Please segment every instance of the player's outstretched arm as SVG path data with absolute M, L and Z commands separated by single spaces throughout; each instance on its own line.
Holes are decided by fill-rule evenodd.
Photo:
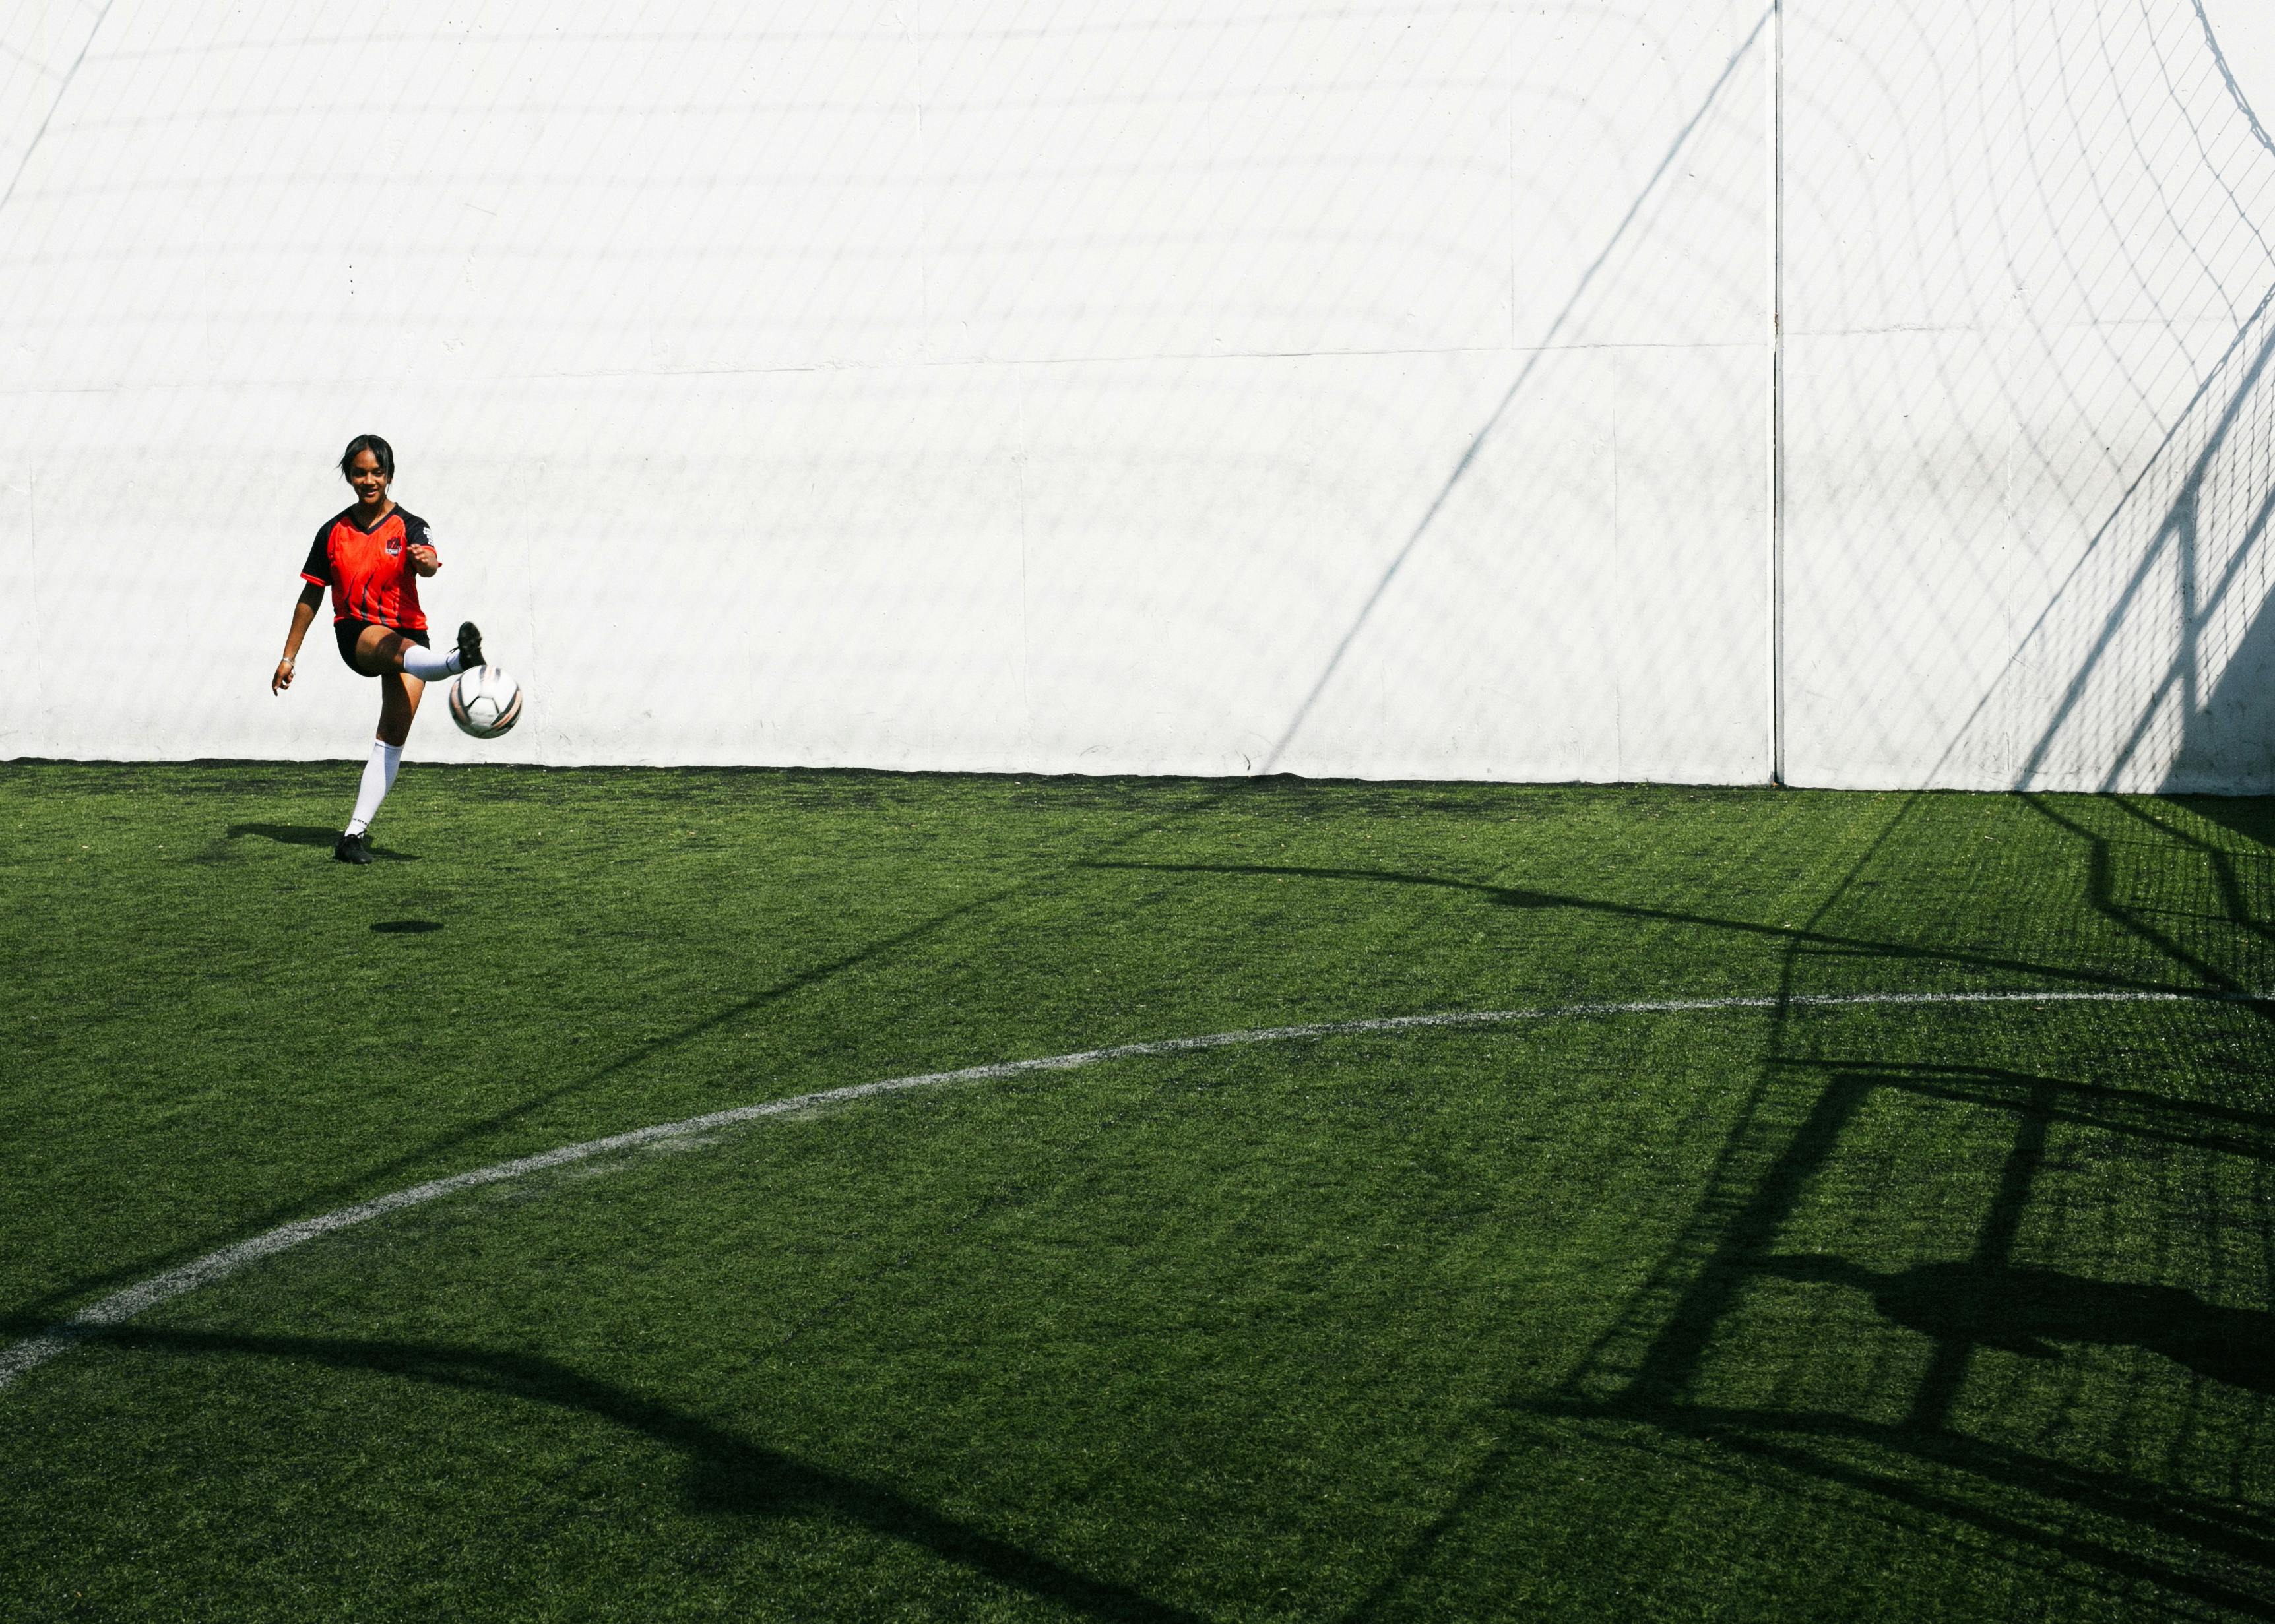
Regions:
M 305 583 L 295 604 L 283 652 L 272 678 L 272 694 L 280 693 L 291 685 L 298 653 L 306 633 L 322 601 L 325 588 L 318 583 Z

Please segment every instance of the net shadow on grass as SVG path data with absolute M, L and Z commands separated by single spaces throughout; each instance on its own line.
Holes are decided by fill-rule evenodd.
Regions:
M 1198 1624 L 1198 1615 L 1072 1568 L 928 1507 L 885 1484 L 831 1470 L 745 1439 L 702 1417 L 537 1355 L 394 1341 L 214 1334 L 118 1326 L 93 1333 L 93 1339 L 119 1348 L 155 1352 L 250 1356 L 367 1373 L 578 1413 L 649 1439 L 676 1454 L 684 1463 L 683 1504 L 706 1517 L 748 1521 L 819 1514 L 921 1549 L 980 1577 L 1011 1587 L 1089 1618 L 1153 1624 Z
M 2241 1248 L 2275 1256 L 2265 1193 L 2275 1182 L 2275 1111 L 2011 1067 L 1812 1057 L 1781 1007 L 1770 1020 L 1760 1075 L 1742 1101 L 1684 1227 L 1587 1352 L 1547 1392 L 1527 1384 L 1498 1401 L 1498 1441 L 1345 1618 L 1367 1618 L 1417 1586 L 1539 1443 L 1568 1449 L 1576 1427 L 1597 1447 L 1680 1460 L 1687 1466 L 1802 1494 L 1809 1484 L 1992 1540 L 1981 1557 L 2043 1573 L 2057 1563 L 2094 1588 L 2143 1586 L 2248 1616 L 2275 1618 L 2275 1519 L 2238 1492 L 2191 1492 L 2165 1454 L 2203 1454 L 2218 1430 L 2200 1421 L 2167 1438 L 2151 1419 L 2159 1394 L 2186 1384 L 2193 1415 L 2225 1390 L 2228 1405 L 2260 1406 L 2275 1394 L 2275 1314 L 2213 1302 L 2186 1286 L 2124 1276 L 2162 1271 L 2166 1252 L 2221 1224 L 2249 1229 Z M 1868 1107 L 1892 1102 L 2004 1124 L 2005 1147 L 1979 1168 L 1988 1197 L 1960 1258 L 1900 1241 L 1894 1267 L 1801 1248 L 1811 1190 L 1843 1155 Z M 2070 836 L 2089 842 L 2085 902 L 2190 985 L 2236 988 L 2238 978 L 2158 925 L 2156 902 L 2170 902 L 2171 872 L 2124 876 L 2125 844 L 2090 826 L 2094 809 L 2113 808 L 2164 851 L 2193 857 L 2217 921 L 2246 943 L 2269 935 L 2236 863 L 2163 803 L 2097 798 L 2078 808 L 2037 796 L 2030 804 Z M 2025 1215 L 2072 1198 L 2044 1179 L 2096 1145 L 2186 1172 L 2193 1199 L 2125 1220 L 2155 1232 L 2141 1262 L 2128 1249 L 2099 1273 L 2022 1250 Z M 2022 1439 L 1969 1379 L 1999 1379 L 2027 1398 L 2090 1370 L 2115 1382 L 2120 1432 L 2099 1454 L 2077 1443 L 2077 1393 L 2064 1392 L 2055 1417 Z M 1860 945 L 1826 924 L 1921 800 L 1913 796 L 1826 895 L 1803 930 L 1740 927 L 1783 936 L 1782 997 L 1807 962 Z M 1464 881 L 1352 871 L 1318 877 L 1447 886 L 1527 908 L 1570 901 Z M 1799 1334 L 1748 1318 L 1764 1288 L 1813 1294 Z M 1909 1209 L 1885 1179 L 1870 1186 L 1853 1221 L 1906 1224 Z M 2224 1212 L 2209 1192 L 2220 1161 L 2254 1194 Z M 2232 802 L 2222 822 L 2264 829 L 2275 806 Z M 1982 1369 L 1985 1351 L 2028 1361 L 2038 1379 Z M 1837 1331 L 1867 1304 L 1869 1330 Z
M 1522 1446 L 1535 1427 L 1579 1426 L 1596 1446 L 1771 1467 L 1789 1484 L 1811 1481 L 1908 1513 L 1971 1528 L 2006 1545 L 2005 1560 L 2067 1560 L 2113 1583 L 2143 1583 L 2249 1616 L 2275 1618 L 2275 1518 L 2243 1500 L 2190 1492 L 2151 1476 L 2062 1458 L 2064 1438 L 2049 1435 L 2035 1448 L 1973 1431 L 1958 1414 L 1963 1387 L 1984 1350 L 2022 1356 L 2054 1372 L 2071 1350 L 2096 1346 L 2150 1356 L 2126 1386 L 2128 1415 L 2160 1379 L 2218 1383 L 2259 1400 L 2275 1395 L 2275 1314 L 2215 1303 L 2183 1286 L 2110 1279 L 2016 1261 L 2016 1243 L 2058 1128 L 2084 1128 L 2173 1153 L 2243 1158 L 2264 1175 L 2275 1163 L 2275 1114 L 2000 1069 L 1880 1065 L 1836 1069 L 1820 1080 L 1789 1064 L 1785 1102 L 1765 1098 L 1732 1139 L 1750 1139 L 1706 1197 L 1657 1292 L 1644 1290 L 1577 1371 L 1548 1394 L 1510 1392 L 1500 1402 L 1504 1438 L 1350 1618 L 1359 1618 L 1429 1571 L 1435 1553 L 1522 1465 Z M 2005 1113 L 2014 1131 L 1969 1257 L 1880 1269 L 1834 1254 L 1789 1250 L 1788 1232 L 1865 1108 L 1886 1092 Z M 1878 1320 L 1926 1352 L 1893 1381 L 1853 1339 L 1803 1350 L 1750 1341 L 1741 1310 L 1762 1282 L 1783 1282 L 1868 1300 Z M 1716 1359 L 1791 1363 L 1774 1378 L 1795 1402 L 1719 1402 L 1708 1392 Z M 2151 1436 L 2129 1439 L 2128 1454 L 2154 1455 Z M 1883 1416 L 1890 1399 L 1902 1400 L 1901 1418 Z
M 2268 849 L 2275 850 L 2275 797 L 2244 797 L 2174 796 L 2160 797 L 2161 804 L 2181 808 Z
M 2183 964 L 2227 991 L 2242 990 L 2235 978 L 2176 940 L 2169 931 L 2159 928 L 2144 910 L 2127 904 L 2119 895 L 2112 838 L 2067 815 L 2057 803 L 2041 794 L 2021 797 L 2037 814 L 2088 848 L 2090 868 L 2086 901 L 2097 914 L 2175 963 Z M 2180 842 L 2199 856 L 2206 866 L 2226 922 L 2242 933 L 2275 944 L 2275 929 L 2255 914 L 2233 856 L 2200 836 L 2180 820 L 2153 815 L 2158 802 L 2139 802 L 2125 797 L 2111 797 L 2097 804 L 2112 806 L 2162 839 Z M 2275 803 L 2253 803 L 2265 814 L 2275 808 Z
M 1688 925 L 1760 938 L 1796 948 L 1817 948 L 1841 956 L 1874 960 L 1909 960 L 2015 972 L 2094 986 L 2143 992 L 2199 991 L 2207 984 L 2228 992 L 2247 991 L 2229 977 L 2206 966 L 2200 979 L 2155 982 L 2079 966 L 1849 936 L 1806 926 L 1788 926 L 1434 875 L 1392 871 L 1263 865 L 1138 863 L 1098 860 L 1085 866 L 1189 873 L 1211 873 L 1265 878 L 1297 878 L 1440 888 L 1478 895 L 1494 905 L 1520 910 L 1573 910 L 1651 923 Z
M 2099 1280 L 2059 1270 L 1994 1263 L 1959 1262 L 1921 1264 L 1900 1270 L 1877 1271 L 1831 1254 L 1770 1255 L 1755 1261 L 1761 1273 L 1802 1281 L 1826 1282 L 1868 1293 L 1882 1318 L 1949 1346 L 1978 1346 L 2046 1360 L 2060 1356 L 2055 1342 L 2130 1347 L 2154 1353 L 2198 1375 L 2275 1396 L 2275 1313 L 2215 1305 L 2183 1287 Z M 1939 1412 L 1946 1400 L 1937 1394 L 1931 1407 Z

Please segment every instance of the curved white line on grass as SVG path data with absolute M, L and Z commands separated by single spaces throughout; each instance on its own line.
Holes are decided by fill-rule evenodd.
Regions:
M 1421 1029 L 1481 1026 L 1558 1019 L 1737 1010 L 2020 1003 L 2275 1002 L 2275 994 L 2114 990 L 1828 994 L 1585 1003 L 1531 1009 L 1440 1013 L 1283 1026 L 1118 1045 L 1054 1056 L 987 1064 L 861 1084 L 715 1112 L 576 1144 L 448 1176 L 270 1229 L 103 1297 L 57 1325 L 0 1351 L 0 1388 L 86 1337 L 315 1238 L 450 1195 L 607 1154 L 824 1105 L 943 1084 L 994 1080 L 1032 1072 L 1074 1069 L 1106 1061 L 1257 1044 Z

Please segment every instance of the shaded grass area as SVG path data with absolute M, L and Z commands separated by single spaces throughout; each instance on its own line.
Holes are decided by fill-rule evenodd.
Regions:
M 0 1588 L 48 1617 L 2263 1617 L 2275 1612 L 2269 1008 L 2196 1003 L 1745 1010 L 1382 1035 L 1148 1060 L 831 1109 L 440 1205 L 314 1245 L 149 1316 L 0 1392 Z M 363 872 L 326 861 L 343 768 L 0 767 L 0 1319 L 11 1333 L 259 1228 L 449 1172 L 668 1118 L 884 1076 L 1187 1033 L 1451 1009 L 1860 991 L 2275 989 L 2275 811 L 2264 803 L 1653 789 L 1023 780 L 805 773 L 406 772 Z

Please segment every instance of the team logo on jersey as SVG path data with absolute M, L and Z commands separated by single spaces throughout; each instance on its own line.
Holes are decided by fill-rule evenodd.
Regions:
M 399 535 L 389 539 L 383 545 L 384 553 L 390 557 L 399 555 L 403 549 L 403 543 Z

